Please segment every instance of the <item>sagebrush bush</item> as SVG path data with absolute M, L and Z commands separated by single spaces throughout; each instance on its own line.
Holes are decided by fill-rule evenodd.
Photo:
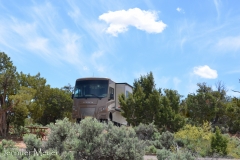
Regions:
M 157 156 L 158 160 L 166 160 L 170 159 L 172 153 L 170 153 L 172 152 L 168 150 L 164 148 L 160 150 L 157 150 Z
M 101 138 L 103 143 L 102 148 L 102 153 L 103 153 L 101 158 L 104 159 L 142 159 L 144 154 L 144 141 L 138 139 L 136 133 L 133 128 L 129 127 L 122 126 L 120 127 L 113 126 L 113 125 L 114 124 L 110 123 L 106 126 L 105 132 L 103 132 Z
M 140 125 L 135 127 L 134 129 L 137 135 L 140 140 L 144 140 L 146 145 L 146 151 L 153 149 L 154 148 L 149 146 L 153 146 L 157 149 L 162 149 L 164 146 L 166 149 L 170 149 L 170 148 L 174 143 L 174 136 L 171 132 L 167 131 L 166 132 L 162 132 L 162 134 L 159 133 L 156 127 L 153 123 L 152 123 L 148 125 L 146 124 L 140 124 Z
M 40 138 L 36 138 L 38 137 L 34 134 L 26 134 L 25 136 L 24 134 L 23 140 L 26 145 L 26 151 L 30 152 L 32 151 L 36 151 L 36 152 L 40 151 L 40 150 L 42 146 L 42 144 Z
M 0 160 L 18 160 L 20 156 L 19 157 L 16 153 L 20 152 L 18 151 L 20 150 L 16 147 L 15 146 L 16 143 L 11 140 L 9 140 L 3 139 L 1 143 L 0 144 Z
M 68 118 L 64 118 L 63 120 L 57 120 L 55 124 L 51 123 L 52 124 L 48 125 L 51 130 L 50 134 L 48 136 L 48 140 L 45 145 L 44 148 L 45 149 L 56 149 L 60 155 L 64 150 L 64 142 L 66 139 L 71 129 L 72 124 L 68 120 Z
M 174 136 L 171 132 L 167 131 L 165 132 L 164 132 L 161 134 L 160 141 L 163 147 L 167 148 L 165 149 L 170 149 L 170 148 L 174 143 Z
M 61 160 L 74 160 L 74 152 L 70 151 L 64 151 L 61 155 Z
M 80 124 L 80 128 L 78 137 L 76 138 L 74 143 L 76 143 L 76 155 L 75 155 L 77 159 L 98 159 L 98 158 L 101 154 L 102 143 L 100 137 L 100 136 L 104 129 L 104 124 L 103 124 L 99 122 L 95 119 L 91 118 L 87 118 L 83 120 L 82 120 Z
M 133 128 L 129 127 L 117 127 L 113 125 L 110 121 L 108 124 L 98 122 L 97 119 L 87 118 L 82 120 L 80 124 L 74 124 L 70 130 L 64 142 L 64 148 L 67 153 L 62 153 L 61 157 L 66 157 L 66 155 L 71 158 L 73 154 L 75 159 L 85 159 L 89 160 L 94 159 L 103 159 L 101 160 L 110 159 L 122 159 L 126 160 L 137 159 L 142 159 L 144 154 L 144 141 L 139 140 Z
M 2 150 L 4 149 L 11 148 L 15 148 L 15 144 L 16 144 L 14 141 L 10 140 L 3 139 L 1 143 L 0 144 L 0 148 L 1 146 L 0 152 L 4 151 Z
M 157 148 L 153 145 L 149 146 L 145 148 L 145 153 L 148 154 L 156 154 L 157 150 Z
M 58 152 L 58 150 L 53 149 L 49 149 L 47 150 L 43 153 L 46 153 L 41 155 L 41 160 L 64 160 L 60 158 L 62 157 L 61 156 Z
M 184 151 L 181 151 L 181 150 L 177 152 L 172 152 L 164 148 L 165 149 L 157 150 L 157 156 L 158 160 L 193 160 L 197 158 L 193 156 L 190 152 L 182 150 Z
M 0 160 L 18 160 L 18 159 L 15 155 L 9 154 L 10 155 L 4 154 L 0 154 Z M 6 152 L 11 152 L 7 150 Z
M 144 124 L 140 123 L 138 126 L 134 127 L 134 129 L 138 138 L 141 140 L 154 140 L 154 135 L 157 131 L 158 132 L 155 125 L 153 124 L 155 123 L 151 123 L 147 125 L 148 124 Z

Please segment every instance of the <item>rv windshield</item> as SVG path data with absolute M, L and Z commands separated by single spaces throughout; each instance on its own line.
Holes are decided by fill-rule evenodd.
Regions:
M 103 98 L 107 96 L 108 86 L 108 80 L 84 80 L 80 81 L 76 81 L 76 83 L 74 93 L 74 97 L 77 98 Z

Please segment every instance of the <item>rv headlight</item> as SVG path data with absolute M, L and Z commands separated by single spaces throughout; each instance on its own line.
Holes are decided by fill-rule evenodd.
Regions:
M 100 110 L 101 111 L 105 110 L 105 107 L 101 107 Z

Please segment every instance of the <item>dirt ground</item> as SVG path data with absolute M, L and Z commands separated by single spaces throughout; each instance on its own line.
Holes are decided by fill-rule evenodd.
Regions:
M 5 138 L 1 138 L 0 140 L 0 144 L 1 143 L 3 139 L 10 140 L 14 141 L 16 143 L 15 146 L 19 148 L 26 148 L 26 147 L 25 143 L 24 143 L 22 138 L 20 138 L 15 135 L 9 135 Z

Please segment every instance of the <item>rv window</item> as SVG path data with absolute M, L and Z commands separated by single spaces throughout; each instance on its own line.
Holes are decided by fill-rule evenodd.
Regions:
M 109 80 L 83 80 L 81 81 L 77 81 L 75 86 L 74 95 L 75 98 L 102 98 L 107 97 L 108 81 Z
M 74 97 L 81 97 L 82 96 L 81 89 L 79 88 L 75 88 L 74 95 Z
M 114 88 L 110 87 L 109 88 L 109 100 L 114 99 Z
M 129 97 L 129 93 L 131 92 L 127 91 L 126 90 L 126 95 L 125 95 L 127 99 Z

